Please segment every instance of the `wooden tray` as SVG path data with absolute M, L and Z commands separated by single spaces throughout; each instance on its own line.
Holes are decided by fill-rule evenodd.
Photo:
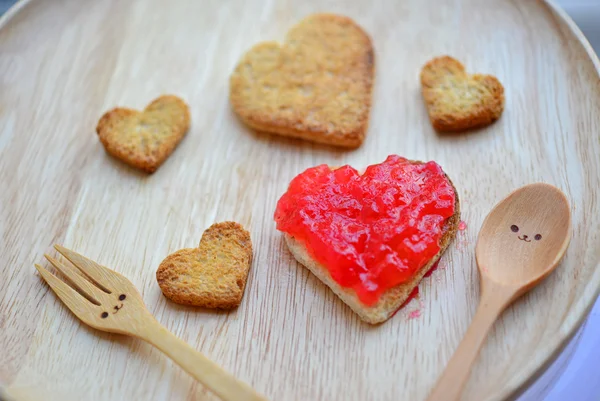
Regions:
M 39 1 L 22 2 L 0 21 L 0 256 L 0 380 L 13 394 L 40 399 L 139 400 L 214 399 L 152 347 L 129 338 L 101 333 L 84 326 L 58 301 L 32 267 L 54 243 L 62 243 L 126 275 L 139 288 L 151 312 L 172 331 L 273 400 L 423 400 L 464 333 L 478 302 L 478 277 L 473 254 L 478 229 L 490 208 L 513 188 L 536 181 L 550 182 L 564 190 L 573 204 L 574 234 L 567 256 L 559 270 L 505 313 L 486 343 L 464 395 L 465 400 L 499 400 L 516 395 L 553 359 L 583 320 L 600 290 L 600 210 L 598 194 L 600 187 L 600 63 L 573 22 L 550 2 L 512 0 L 346 1 L 121 1 Z M 436 272 L 421 284 L 421 297 L 380 327 L 365 325 L 320 282 L 291 258 L 272 219 L 275 203 L 293 176 L 316 163 L 364 165 L 382 161 L 389 153 L 439 162 L 457 185 L 468 230 L 460 233 Z M 241 54 L 258 41 L 281 40 L 294 22 L 315 11 L 337 12 L 354 18 L 372 37 L 376 52 L 376 84 L 368 138 L 361 148 L 351 152 L 253 132 L 238 122 L 228 104 L 228 77 Z M 230 218 L 250 228 L 256 252 L 243 304 L 230 313 L 184 308 L 166 301 L 155 282 L 155 269 L 166 255 L 180 248 L 196 246 L 206 226 Z M 141 107 L 161 93 L 179 94 L 192 106 L 192 130 L 170 159 L 153 175 L 140 174 L 107 156 L 93 131 L 101 113 L 116 105 Z M 439 136 L 430 127 L 419 89 L 418 74 L 426 60 L 446 52 L 462 60 L 470 71 L 496 74 L 506 87 L 506 110 L 501 120 L 487 129 L 463 135 Z

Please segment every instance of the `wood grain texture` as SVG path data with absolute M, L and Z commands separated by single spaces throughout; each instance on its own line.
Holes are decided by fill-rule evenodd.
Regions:
M 583 37 L 562 12 L 542 1 L 469 0 L 387 1 L 217 1 L 125 1 L 34 0 L 7 14 L 0 23 L 0 255 L 0 381 L 24 399 L 105 400 L 137 399 L 202 400 L 215 399 L 163 355 L 140 341 L 89 329 L 72 316 L 36 274 L 33 266 L 54 243 L 62 244 L 122 273 L 139 289 L 150 311 L 172 332 L 272 400 L 305 400 L 424 399 L 464 334 L 477 305 L 479 292 L 474 250 L 476 234 L 489 209 L 515 187 L 541 180 L 563 189 L 572 205 L 574 235 L 565 259 L 557 271 L 508 310 L 490 332 L 464 393 L 464 400 L 499 400 L 518 392 L 566 343 L 593 303 L 600 287 L 600 222 L 598 191 L 600 187 L 600 64 Z M 469 225 L 442 259 L 443 267 L 421 284 L 421 316 L 411 320 L 406 309 L 378 328 L 362 323 L 339 299 L 305 269 L 294 262 L 272 220 L 275 203 L 295 174 L 318 163 L 363 165 L 382 161 L 390 152 L 418 160 L 436 160 L 452 178 L 460 194 L 463 218 Z M 237 120 L 228 102 L 228 77 L 242 53 L 259 41 L 283 39 L 286 31 L 301 18 L 319 10 L 353 17 L 373 38 L 377 62 L 371 122 L 364 145 L 350 152 L 250 131 Z M 169 252 L 196 245 L 205 228 L 220 220 L 236 220 L 249 228 L 256 253 L 242 305 L 232 312 L 217 312 L 178 306 L 164 299 L 153 275 L 159 263 Z M 138 172 L 107 156 L 93 131 L 99 117 L 113 106 L 140 108 L 162 93 L 176 93 L 190 105 L 192 125 L 181 145 L 152 177 Z M 506 88 L 506 110 L 493 126 L 470 134 L 445 136 L 433 132 L 420 92 L 419 70 L 428 59 L 449 53 L 464 63 L 468 70 L 496 75 Z

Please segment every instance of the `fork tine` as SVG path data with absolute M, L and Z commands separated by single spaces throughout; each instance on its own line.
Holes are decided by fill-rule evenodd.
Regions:
M 86 312 L 92 304 L 80 294 L 61 280 L 44 268 L 37 264 L 34 265 L 42 277 L 62 302 L 78 317 Z
M 115 274 L 105 267 L 73 251 L 56 244 L 55 249 L 86 275 L 101 289 L 107 293 L 113 293 L 108 287 L 112 281 L 111 274 Z
M 72 267 L 62 263 L 46 254 L 45 253 L 45 258 L 73 284 L 75 288 L 81 292 L 89 300 L 96 305 L 100 305 L 99 297 L 101 290 L 96 287 L 85 278 Z

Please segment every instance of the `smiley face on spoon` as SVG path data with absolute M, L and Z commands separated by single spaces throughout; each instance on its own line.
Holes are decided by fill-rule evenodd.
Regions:
M 518 235 L 518 239 L 527 242 L 531 242 L 531 241 L 530 237 L 526 234 L 521 234 L 523 235 Z M 518 233 L 520 229 L 518 228 L 520 227 L 514 224 L 510 226 L 510 228 L 512 232 Z M 538 233 L 534 237 L 535 240 L 538 241 L 542 239 L 542 235 Z
M 518 293 L 522 293 L 548 275 L 557 265 L 568 245 L 571 234 L 570 208 L 564 193 L 552 186 L 541 182 L 523 187 L 509 195 L 497 205 L 485 220 L 480 231 L 476 251 L 476 256 L 481 274 L 498 283 L 505 285 L 520 287 Z

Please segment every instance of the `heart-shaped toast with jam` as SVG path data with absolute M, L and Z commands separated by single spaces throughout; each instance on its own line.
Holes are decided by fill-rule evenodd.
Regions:
M 374 71 L 374 53 L 370 38 L 355 22 L 346 17 L 329 14 L 314 14 L 302 20 L 289 31 L 283 46 L 276 42 L 259 43 L 246 53 L 236 67 L 230 79 L 230 101 L 234 110 L 246 124 L 258 130 L 344 147 L 357 147 L 363 142 L 369 119 Z
M 489 75 L 476 74 L 472 75 L 467 74 L 463 65 L 453 57 L 443 56 L 430 61 L 422 68 L 421 75 L 422 94 L 425 100 L 432 125 L 439 131 L 456 132 L 486 126 L 497 120 L 503 112 L 505 100 L 503 86 L 496 77 Z
M 163 294 L 172 301 L 181 304 L 212 308 L 230 309 L 239 305 L 243 296 L 252 259 L 252 245 L 250 235 L 240 224 L 233 222 L 215 223 L 204 232 L 198 248 L 180 250 L 168 256 L 161 262 L 156 274 L 157 280 Z
M 187 104 L 180 98 L 170 95 L 164 95 L 154 100 L 142 111 L 125 108 L 114 108 L 103 115 L 99 121 L 96 130 L 99 138 L 108 153 L 130 165 L 150 173 L 154 172 L 170 155 L 188 131 L 190 123 L 190 116 Z
M 329 287 L 366 322 L 373 324 L 385 321 L 399 309 L 427 272 L 441 256 L 455 236 L 460 216 L 458 195 L 451 181 L 437 163 L 412 161 L 392 154 L 382 163 L 369 166 L 362 174 L 348 165 L 335 169 L 322 165 L 307 169 L 292 180 L 286 193 L 279 199 L 275 213 L 276 228 L 283 232 L 288 246 L 295 258 Z

